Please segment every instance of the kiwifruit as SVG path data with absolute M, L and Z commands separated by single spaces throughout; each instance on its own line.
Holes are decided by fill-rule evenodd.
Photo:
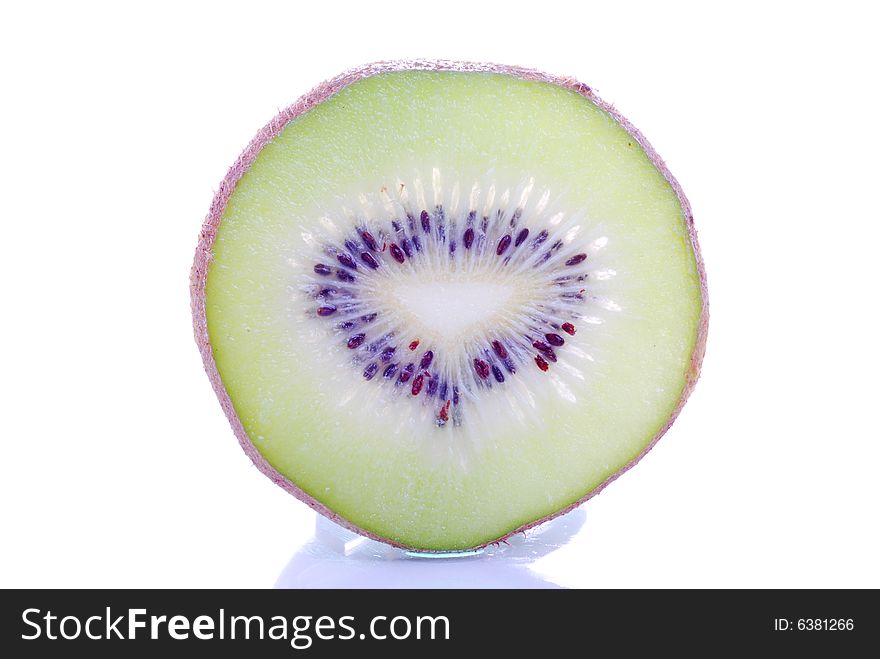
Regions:
M 312 90 L 261 130 L 230 170 L 217 192 L 202 231 L 192 273 L 192 300 L 196 336 L 210 380 L 245 451 L 264 474 L 321 513 L 361 534 L 403 547 L 435 552 L 482 547 L 568 510 L 593 495 L 640 459 L 669 428 L 696 382 L 706 341 L 708 310 L 705 276 L 689 205 L 678 183 L 639 131 L 584 84 L 526 69 L 494 65 L 420 61 L 379 63 L 344 73 Z

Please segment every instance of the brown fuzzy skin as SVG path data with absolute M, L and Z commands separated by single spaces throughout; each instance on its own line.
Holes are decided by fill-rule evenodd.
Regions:
M 641 460 L 673 424 L 698 380 L 707 340 L 709 309 L 705 269 L 698 242 L 690 205 L 681 187 L 658 154 L 640 132 L 610 104 L 600 99 L 590 87 L 572 78 L 555 76 L 525 68 L 484 63 L 424 60 L 377 62 L 353 69 L 319 85 L 281 112 L 260 130 L 230 169 L 217 190 L 202 228 L 191 273 L 191 303 L 196 341 L 202 356 L 205 369 L 232 428 L 244 451 L 262 473 L 288 492 L 334 522 L 359 534 L 403 549 L 420 550 L 360 528 L 320 503 L 275 469 L 256 449 L 235 412 L 233 404 L 223 384 L 214 359 L 208 332 L 206 313 L 206 284 L 213 244 L 226 205 L 239 180 L 265 146 L 285 129 L 288 123 L 354 82 L 382 73 L 412 70 L 478 72 L 508 75 L 522 79 L 552 84 L 577 92 L 608 114 L 635 139 L 672 187 L 683 209 L 701 283 L 702 310 L 687 380 L 673 413 L 649 444 L 632 460 L 580 499 L 553 514 L 521 526 L 500 537 L 471 548 L 476 549 L 505 541 L 509 537 L 567 513 L 594 496 Z M 462 547 L 449 551 L 463 551 Z

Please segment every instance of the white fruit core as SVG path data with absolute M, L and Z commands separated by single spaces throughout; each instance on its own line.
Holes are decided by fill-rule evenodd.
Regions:
M 460 278 L 428 282 L 403 282 L 391 287 L 387 295 L 400 312 L 409 316 L 409 326 L 414 328 L 417 335 L 429 337 L 433 340 L 456 343 L 475 333 L 481 325 L 492 324 L 500 320 L 499 316 L 509 309 L 516 294 L 513 284 L 501 284 Z
M 606 294 L 615 271 L 607 267 L 606 250 L 609 240 L 598 223 L 587 222 L 585 208 L 567 208 L 550 188 L 530 178 L 502 188 L 491 174 L 473 179 L 435 168 L 429 175 L 417 175 L 408 180 L 385 180 L 373 188 L 336 197 L 337 206 L 319 209 L 290 258 L 292 283 L 300 290 L 289 298 L 291 317 L 304 328 L 291 327 L 292 335 L 311 344 L 307 354 L 314 358 L 313 382 L 326 382 L 331 373 L 335 383 L 328 386 L 340 417 L 352 414 L 349 404 L 379 410 L 379 419 L 369 424 L 383 426 L 383 439 L 399 445 L 403 436 L 424 443 L 427 460 L 451 458 L 460 466 L 469 462 L 472 451 L 482 452 L 506 428 L 541 427 L 540 409 L 550 400 L 575 405 L 589 393 L 592 333 L 623 308 Z M 457 436 L 455 444 L 437 443 L 438 431 Z M 298 367 L 305 373 L 310 359 L 302 359 Z M 436 448 L 454 451 L 438 458 Z

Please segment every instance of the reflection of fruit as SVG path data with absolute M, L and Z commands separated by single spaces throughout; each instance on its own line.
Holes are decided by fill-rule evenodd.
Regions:
M 286 110 L 261 131 L 222 182 L 201 235 L 193 270 L 192 295 L 196 335 L 212 383 L 245 451 L 267 476 L 330 518 L 366 535 L 400 546 L 440 551 L 482 546 L 569 509 L 593 494 L 640 458 L 671 424 L 696 381 L 705 344 L 708 315 L 705 280 L 690 211 L 681 189 L 641 134 L 583 84 L 521 69 L 483 65 L 411 62 L 370 65 L 325 83 Z
M 586 514 L 582 508 L 529 530 L 527 534 L 518 534 L 501 543 L 472 551 L 424 554 L 404 551 L 365 539 L 318 516 L 315 537 L 300 547 L 285 567 L 275 584 L 275 588 L 403 588 L 408 589 L 431 588 L 508 588 L 551 589 L 567 585 L 563 574 L 555 576 L 531 569 L 536 561 L 567 545 L 584 525 Z

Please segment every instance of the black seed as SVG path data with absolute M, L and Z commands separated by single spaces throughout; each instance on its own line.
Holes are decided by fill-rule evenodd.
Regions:
M 359 245 L 355 242 L 347 238 L 344 243 L 345 247 L 351 252 L 355 254 L 360 251 Z
M 464 233 L 463 240 L 464 245 L 466 249 L 470 249 L 474 239 L 474 231 L 472 228 L 468 228 Z
M 391 379 L 395 374 L 398 368 L 398 364 L 392 364 L 387 366 L 383 372 L 383 379 Z
M 347 330 L 352 328 L 356 326 L 356 322 L 352 321 L 344 321 L 336 326 L 338 329 Z
M 344 266 L 351 269 L 356 269 L 357 267 L 355 263 L 351 257 L 348 254 L 340 253 L 337 256 L 338 261 Z
M 361 318 L 362 322 L 369 323 L 375 320 L 378 314 L 374 312 L 363 316 Z
M 420 236 L 413 236 L 413 242 L 415 249 L 416 252 L 420 252 L 422 247 L 421 241 L 419 237 Z
M 338 291 L 338 289 L 331 287 L 326 287 L 328 288 L 323 288 L 316 294 L 315 298 L 324 298 L 333 297 Z
M 522 215 L 522 208 L 517 208 L 513 214 L 510 221 L 510 227 L 515 228 L 518 222 Z
M 329 316 L 336 312 L 337 307 L 330 305 L 325 305 L 327 306 L 322 306 L 317 309 L 317 315 L 323 317 Z
M 434 356 L 434 352 L 430 351 L 425 352 L 421 360 L 420 365 L 420 369 L 427 369 L 432 362 Z
M 501 383 L 505 380 L 504 376 L 502 372 L 498 366 L 493 364 L 491 368 L 493 375 L 497 382 Z
M 430 233 L 431 228 L 430 221 L 430 216 L 426 210 L 422 210 L 420 217 L 421 225 L 424 233 Z
M 427 387 L 426 394 L 428 397 L 432 397 L 436 393 L 439 386 L 439 381 L 437 377 L 433 377 L 429 379 Z
M 576 265 L 584 261 L 587 257 L 586 253 L 581 253 L 570 258 L 565 262 L 566 266 L 571 266 Z
M 550 345 L 557 347 L 561 346 L 565 343 L 564 339 L 560 335 L 553 333 L 546 333 L 545 337 Z
M 355 277 L 349 273 L 341 269 L 337 269 L 337 278 L 342 281 L 347 282 L 355 282 Z
M 532 240 L 532 249 L 535 249 L 541 245 L 548 238 L 548 234 L 547 230 L 543 230 Z
M 392 222 L 392 226 L 395 232 L 399 232 L 403 229 L 401 225 L 397 220 L 393 220 Z
M 494 340 L 492 343 L 493 351 L 497 354 L 499 358 L 503 359 L 507 357 L 508 353 L 504 345 L 498 340 Z
M 448 383 L 444 381 L 440 386 L 439 391 L 439 397 L 444 400 L 445 400 L 448 392 Z
M 453 393 L 452 400 L 453 405 L 458 405 L 459 401 L 459 390 L 457 385 L 454 385 L 452 389 L 453 389 Z
M 529 234 L 529 228 L 523 228 L 518 234 L 514 244 L 515 247 L 519 247 L 527 238 Z
M 409 230 L 412 232 L 416 231 L 415 230 L 415 218 L 413 214 L 408 212 L 405 214 L 407 215 Z
M 551 361 L 555 363 L 557 359 L 555 353 L 552 348 L 548 345 L 540 341 L 536 341 L 531 345 L 543 353 Z
M 359 232 L 361 237 L 369 249 L 373 251 L 378 251 L 378 245 L 374 237 L 368 231 L 364 230 Z
M 415 368 L 415 363 L 411 363 L 401 370 L 398 380 L 398 383 L 402 384 L 407 382 L 410 378 L 414 372 Z
M 361 258 L 363 262 L 373 269 L 378 269 L 379 265 L 375 258 L 368 252 L 361 253 Z
M 365 333 L 360 333 L 352 336 L 348 339 L 347 346 L 350 349 L 355 349 L 359 347 L 364 342 L 365 338 Z
M 366 368 L 363 372 L 363 377 L 367 380 L 371 380 L 375 375 L 378 370 L 379 365 L 375 362 L 371 362 Z
M 400 263 L 404 263 L 405 259 L 404 252 L 396 244 L 392 243 L 390 246 L 390 252 L 393 258 Z
M 438 233 L 440 241 L 444 243 L 446 234 L 445 231 L 445 213 L 443 208 L 440 204 L 435 207 L 435 216 L 437 220 L 438 228 Z
M 484 235 L 487 232 L 489 219 L 487 215 L 482 217 L 481 226 L 481 230 Z
M 313 269 L 315 273 L 319 275 L 324 276 L 331 274 L 332 270 L 329 266 L 320 263 L 315 265 Z
M 450 246 L 449 250 L 450 254 L 454 254 L 456 250 L 456 243 L 455 239 L 450 241 Z
M 413 247 L 411 242 L 408 238 L 404 238 L 402 242 L 401 241 L 401 246 L 404 252 L 407 257 L 411 257 L 412 255 Z
M 510 244 L 512 239 L 510 235 L 504 235 L 499 241 L 496 250 L 496 254 L 500 256 L 506 251 Z
M 467 225 L 468 227 L 472 226 L 475 220 L 476 216 L 476 212 L 471 210 L 468 214 L 467 219 Z
M 395 351 L 396 347 L 386 347 L 382 352 L 380 356 L 381 361 L 386 362 L 386 363 L 390 361 Z
M 504 365 L 508 372 L 515 375 L 516 371 L 515 366 L 512 360 L 508 357 L 503 360 Z

